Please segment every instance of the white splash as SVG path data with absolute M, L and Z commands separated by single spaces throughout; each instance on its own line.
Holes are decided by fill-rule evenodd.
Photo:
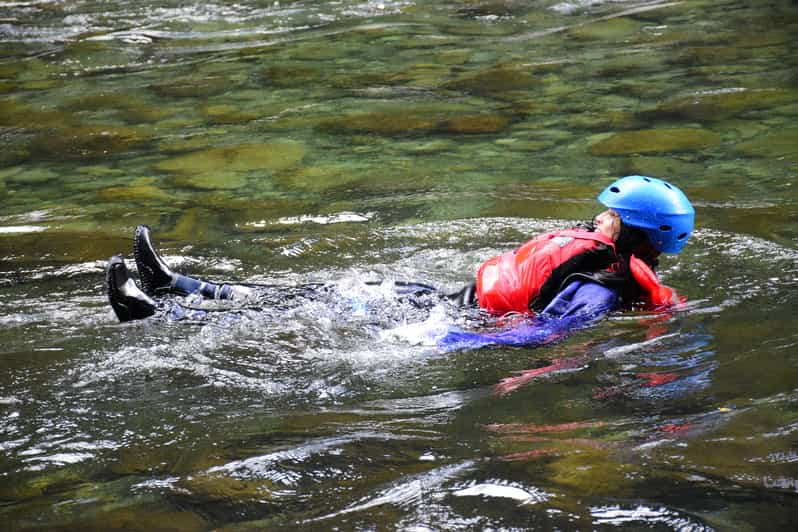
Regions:
M 23 226 L 12 226 L 0 227 L 0 234 L 20 234 L 41 232 L 47 230 L 48 228 L 44 226 L 25 225 Z
M 385 341 L 402 342 L 412 345 L 435 346 L 440 339 L 451 329 L 452 325 L 451 321 L 446 314 L 445 308 L 440 304 L 432 309 L 428 318 L 422 322 L 412 323 L 408 323 L 389 329 L 380 332 L 380 340 Z
M 279 218 L 275 221 L 263 220 L 248 222 L 243 225 L 248 227 L 261 228 L 276 224 L 287 225 L 297 225 L 309 223 L 324 225 L 339 223 L 366 222 L 372 219 L 374 215 L 374 212 L 362 213 L 345 211 L 343 212 L 326 215 L 303 215 Z
M 512 485 L 500 483 L 482 483 L 472 485 L 468 487 L 454 491 L 452 495 L 461 497 L 470 496 L 476 496 L 506 498 L 516 500 L 523 504 L 532 504 L 544 502 L 550 498 L 550 495 L 540 490 L 534 489 L 528 490 Z

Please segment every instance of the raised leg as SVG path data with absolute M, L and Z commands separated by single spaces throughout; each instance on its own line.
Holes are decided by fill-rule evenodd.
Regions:
M 149 295 L 154 297 L 159 294 L 170 294 L 186 295 L 197 293 L 208 299 L 244 299 L 252 292 L 249 288 L 238 285 L 212 283 L 173 272 L 155 249 L 151 239 L 151 229 L 145 225 L 141 225 L 136 228 L 134 239 L 134 256 L 144 290 Z
M 122 322 L 146 318 L 156 313 L 156 303 L 148 295 L 141 291 L 130 276 L 122 257 L 114 256 L 109 259 L 106 274 L 106 285 L 109 302 L 118 318 Z

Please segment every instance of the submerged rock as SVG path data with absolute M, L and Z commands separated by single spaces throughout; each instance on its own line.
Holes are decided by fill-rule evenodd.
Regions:
M 179 484 L 180 489 L 189 491 L 192 498 L 197 499 L 206 504 L 232 504 L 239 505 L 257 502 L 260 506 L 267 504 L 270 499 L 274 498 L 276 504 L 277 500 L 288 491 L 286 487 L 264 479 L 240 479 L 225 475 L 209 473 L 200 473 L 182 479 Z
M 741 62 L 750 57 L 751 51 L 747 49 L 725 45 L 719 45 L 717 46 L 696 46 L 687 48 L 671 60 L 672 63 L 692 66 L 705 65 L 732 64 Z
M 161 171 L 188 175 L 222 171 L 233 172 L 248 172 L 262 170 L 280 170 L 289 168 L 298 164 L 305 155 L 305 147 L 300 142 L 281 142 L 217 147 L 180 156 L 165 160 L 155 165 L 156 169 Z
M 447 120 L 443 126 L 446 131 L 452 133 L 470 134 L 487 133 L 493 133 L 503 130 L 510 122 L 509 117 L 495 114 L 477 114 L 460 116 Z
M 736 47 L 748 50 L 758 48 L 771 48 L 768 50 L 760 50 L 760 51 L 781 53 L 782 52 L 789 54 L 787 46 L 794 41 L 794 35 L 789 29 L 777 28 L 773 27 L 772 20 L 769 18 L 761 23 L 763 31 L 753 31 L 741 33 L 737 35 Z M 775 48 L 780 45 L 786 46 L 782 48 Z
M 443 84 L 443 88 L 475 94 L 495 95 L 512 91 L 528 91 L 540 85 L 541 81 L 535 73 L 534 68 L 527 64 L 505 64 L 464 75 L 456 79 Z
M 279 182 L 289 187 L 322 192 L 339 187 L 345 186 L 350 183 L 364 178 L 368 173 L 363 167 L 345 163 L 328 164 L 304 167 L 300 168 L 293 172 L 286 173 L 278 178 Z
M 663 153 L 695 151 L 718 145 L 720 141 L 720 136 L 712 131 L 695 128 L 679 128 L 675 129 L 657 129 L 632 131 L 617 133 L 591 144 L 590 150 L 593 155 L 601 156 L 628 155 L 639 153 Z
M 228 78 L 224 76 L 210 75 L 208 76 L 195 78 L 191 77 L 177 78 L 169 81 L 151 85 L 149 88 L 161 97 L 184 98 L 205 98 L 225 92 L 230 88 L 230 82 Z
M 156 164 L 155 169 L 173 174 L 172 182 L 178 186 L 209 190 L 219 190 L 240 188 L 248 183 L 253 174 L 260 174 L 285 170 L 299 165 L 305 153 L 304 145 L 296 142 L 276 142 L 272 143 L 216 147 L 171 158 Z
M 325 81 L 334 88 L 349 89 L 364 89 L 369 87 L 387 85 L 392 83 L 391 75 L 383 73 L 361 72 L 344 71 L 333 74 L 328 77 Z
M 181 452 L 169 446 L 163 447 L 159 446 L 151 447 L 134 445 L 129 447 L 124 447 L 119 450 L 116 461 L 111 464 L 109 468 L 113 473 L 121 475 L 132 475 L 145 473 L 168 474 L 176 474 L 182 471 L 200 470 L 223 464 L 224 460 L 212 446 L 204 446 L 189 453 Z
M 588 112 L 570 117 L 567 121 L 568 125 L 574 128 L 593 130 L 616 130 L 633 129 L 641 126 L 641 121 L 634 113 L 625 111 L 604 111 L 602 112 Z
M 512 113 L 516 115 L 549 115 L 557 113 L 561 111 L 560 105 L 546 101 L 523 99 L 518 99 L 511 102 L 512 109 Z
M 0 78 L 14 78 L 22 71 L 22 67 L 17 63 L 9 63 L 7 64 L 0 64 Z
M 396 72 L 386 77 L 386 83 L 397 86 L 394 91 L 426 89 L 435 89 L 441 85 L 449 74 L 450 71 L 448 67 L 443 65 L 423 63 L 417 63 L 399 72 Z
M 18 171 L 11 169 L 5 180 L 9 183 L 20 185 L 39 185 L 56 182 L 60 175 L 54 170 L 38 165 L 29 165 L 21 165 L 17 167 Z
M 159 153 L 178 154 L 184 154 L 187 152 L 195 152 L 199 150 L 212 148 L 223 141 L 223 137 L 209 130 L 206 130 L 201 133 L 193 136 L 166 137 L 157 143 L 157 150 Z
M 0 126 L 7 126 L 29 131 L 38 131 L 53 128 L 60 128 L 73 123 L 74 119 L 70 113 L 66 113 L 55 109 L 38 109 L 20 102 L 12 98 L 0 100 Z
M 56 225 L 42 224 L 47 226 L 46 230 L 39 232 L 19 234 L 7 238 L 9 245 L 13 245 L 15 257 L 19 257 L 20 263 L 33 263 L 40 262 L 49 263 L 72 264 L 93 260 L 104 260 L 123 249 L 128 249 L 129 237 L 126 233 L 123 239 L 112 233 L 115 229 L 104 222 L 102 230 L 98 230 L 96 221 L 75 221 L 60 222 Z M 108 206 L 103 206 L 103 215 L 108 215 Z M 80 213 L 87 213 L 86 209 L 81 208 Z
M 437 54 L 437 62 L 444 65 L 458 65 L 463 64 L 469 61 L 474 53 L 472 49 L 466 48 L 464 49 L 453 49 L 443 50 Z
M 390 136 L 408 136 L 434 132 L 442 132 L 454 134 L 468 134 L 493 133 L 503 130 L 510 122 L 510 118 L 504 115 L 489 113 L 462 114 L 443 107 L 438 108 L 406 110 L 402 109 L 361 113 L 338 117 L 322 122 L 320 129 L 331 132 L 341 132 L 353 134 L 374 134 Z
M 174 195 L 167 192 L 155 185 L 156 181 L 154 178 L 145 178 L 136 180 L 127 185 L 111 187 L 105 188 L 97 192 L 97 197 L 102 200 L 111 202 L 115 201 L 132 202 L 144 204 L 150 204 L 154 201 L 167 202 L 173 199 Z
M 703 165 L 689 161 L 685 161 L 669 155 L 669 156 L 658 157 L 646 156 L 624 158 L 621 164 L 614 173 L 617 175 L 643 175 L 656 176 L 665 179 L 669 179 L 681 180 L 704 174 L 704 169 Z
M 83 96 L 70 100 L 65 104 L 65 108 L 72 111 L 105 112 L 117 112 L 126 122 L 141 123 L 148 123 L 160 121 L 174 114 L 173 110 L 168 107 L 159 107 L 125 93 L 102 93 Z
M 438 139 L 413 145 L 406 150 L 413 153 L 430 154 L 451 151 L 458 145 L 449 139 Z
M 171 184 L 176 186 L 204 190 L 229 190 L 241 188 L 248 184 L 249 180 L 247 174 L 233 172 L 233 171 L 218 170 L 192 174 L 177 175 L 171 178 Z
M 246 123 L 259 118 L 258 114 L 251 112 L 243 111 L 238 107 L 231 105 L 210 105 L 201 108 L 200 111 L 208 120 L 211 124 L 218 125 L 225 125 Z
M 25 161 L 30 157 L 30 153 L 23 139 L 17 136 L 9 138 L 0 138 L 0 167 L 11 166 Z
M 208 210 L 203 206 L 195 206 L 181 209 L 177 221 L 172 229 L 162 231 L 162 238 L 177 241 L 189 241 L 195 243 L 212 240 L 209 234 L 213 229 L 212 224 L 208 224 Z
M 550 141 L 526 140 L 520 139 L 513 138 L 509 139 L 501 139 L 495 142 L 496 144 L 515 152 L 537 152 L 544 151 L 554 146 L 555 142 Z
M 31 143 L 30 150 L 42 159 L 55 160 L 92 160 L 116 155 L 141 148 L 150 142 L 152 138 L 142 130 L 130 127 L 120 127 L 94 125 L 54 129 L 40 135 Z
M 39 90 L 48 90 L 63 86 L 64 81 L 59 79 L 42 79 L 40 80 L 32 80 L 20 83 L 19 86 L 22 90 L 36 91 Z
M 195 532 L 207 531 L 211 526 L 201 515 L 187 510 L 168 510 L 154 506 L 148 502 L 142 502 L 140 507 L 120 508 L 118 503 L 106 503 L 106 510 L 98 513 L 83 514 L 77 519 L 70 522 L 67 528 L 75 530 L 157 530 L 163 532 Z M 88 497 L 76 497 L 75 500 L 89 500 Z
M 573 38 L 583 40 L 616 41 L 621 41 L 639 32 L 641 26 L 639 22 L 625 17 L 617 17 L 611 19 L 588 23 L 576 26 L 568 30 L 568 35 Z
M 74 469 L 59 468 L 31 478 L 13 482 L 5 482 L 0 485 L 0 500 L 9 501 L 31 499 L 38 497 L 48 493 L 63 491 L 72 486 L 79 485 L 84 479 Z
M 649 71 L 657 72 L 662 70 L 662 57 L 650 53 L 629 53 L 622 55 L 615 56 L 598 64 L 595 73 L 598 76 L 614 79 L 621 78 Z
M 780 131 L 762 136 L 736 145 L 734 150 L 743 155 L 753 157 L 776 158 L 786 158 L 792 160 L 798 160 L 798 129 L 789 129 Z
M 798 91 L 783 89 L 728 89 L 730 90 L 700 92 L 689 96 L 677 98 L 664 103 L 649 113 L 660 116 L 676 117 L 699 121 L 714 120 L 721 120 L 745 111 L 758 109 L 769 108 L 793 101 L 798 101 Z
M 134 102 L 119 111 L 121 117 L 128 123 L 153 123 L 163 121 L 175 115 L 177 111 L 170 107 L 158 107 L 150 105 L 144 102 Z
M 276 64 L 263 69 L 260 73 L 260 78 L 264 83 L 278 87 L 300 87 L 323 78 L 323 73 L 319 70 L 300 63 L 294 64 Z
M 312 62 L 316 61 L 323 62 L 326 60 L 333 60 L 340 59 L 340 48 L 333 46 L 329 46 L 328 42 L 324 40 L 319 41 L 311 39 L 294 41 L 294 46 L 287 49 L 280 47 L 281 51 L 287 51 L 290 55 L 290 59 L 297 61 L 308 61 Z M 262 58 L 265 53 L 273 53 L 275 47 L 265 47 L 259 50 L 255 50 L 258 58 Z
M 551 472 L 550 481 L 563 485 L 586 495 L 607 494 L 607 493 L 622 494 L 627 490 L 631 490 L 634 482 L 629 474 L 635 471 L 635 466 L 616 462 L 610 458 L 607 451 L 598 449 L 580 448 L 578 453 L 570 453 L 548 465 Z
M 341 116 L 322 122 L 320 126 L 322 130 L 333 132 L 356 133 L 368 133 L 384 135 L 412 135 L 432 131 L 440 125 L 440 118 L 433 114 L 415 111 L 409 109 L 404 111 L 382 111 L 367 113 L 361 113 Z

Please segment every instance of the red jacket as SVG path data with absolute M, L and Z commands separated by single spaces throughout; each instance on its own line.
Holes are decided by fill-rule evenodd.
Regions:
M 541 290 L 547 282 L 550 286 L 554 280 L 557 286 L 549 287 L 546 299 L 550 299 L 560 287 L 560 283 L 571 273 L 597 271 L 605 268 L 618 260 L 613 241 L 600 233 L 577 229 L 555 231 L 541 235 L 516 249 L 490 259 L 479 268 L 477 275 L 477 296 L 480 307 L 496 315 L 502 315 L 511 312 L 530 314 L 533 307 L 542 308 L 546 302 L 534 304 L 541 296 Z

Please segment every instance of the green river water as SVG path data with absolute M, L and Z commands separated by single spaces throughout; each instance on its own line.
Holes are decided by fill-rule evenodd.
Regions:
M 0 521 L 9 530 L 794 530 L 798 522 L 798 367 L 796 320 L 798 268 L 798 2 L 780 1 L 424 0 L 235 2 L 21 0 L 0 2 Z M 595 196 L 618 176 L 638 173 L 668 179 L 683 189 L 696 206 L 696 232 L 682 254 L 662 258 L 661 277 L 690 298 L 686 307 L 670 315 L 623 312 L 546 347 L 441 352 L 422 341 L 424 327 L 468 326 L 449 312 L 419 319 L 363 280 L 416 280 L 454 291 L 471 279 L 480 262 L 549 229 L 592 217 L 600 208 Z M 215 314 L 207 320 L 117 322 L 105 296 L 104 267 L 112 254 L 131 256 L 132 230 L 140 223 L 151 224 L 158 245 L 175 269 L 210 278 L 285 284 L 336 280 L 344 295 L 369 303 L 377 315 L 311 301 L 284 310 Z

